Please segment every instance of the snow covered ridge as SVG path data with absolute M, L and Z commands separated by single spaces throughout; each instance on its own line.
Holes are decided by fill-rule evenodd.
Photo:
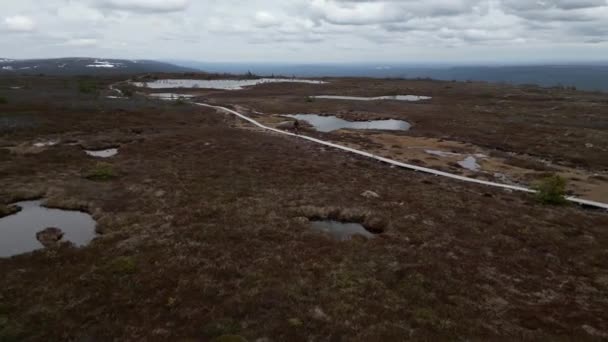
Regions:
M 15 60 L 10 59 L 0 58 L 0 63 L 5 63 L 14 62 Z
M 11 66 L 3 66 L 2 69 L 3 70 L 13 71 L 15 69 Z
M 122 63 L 112 63 L 108 61 L 104 61 L 96 60 L 93 63 L 93 64 L 86 65 L 86 67 L 93 68 L 114 68 L 121 67 L 122 65 Z

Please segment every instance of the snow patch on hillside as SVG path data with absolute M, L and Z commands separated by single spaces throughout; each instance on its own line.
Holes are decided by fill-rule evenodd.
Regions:
M 93 64 L 90 64 L 85 67 L 94 68 L 113 68 L 120 67 L 121 63 L 112 63 L 108 61 L 105 61 L 95 60 Z

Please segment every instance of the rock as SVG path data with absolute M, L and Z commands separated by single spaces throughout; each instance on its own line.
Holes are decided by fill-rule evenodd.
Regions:
M 287 121 L 279 123 L 276 127 L 279 129 L 295 129 L 298 125 L 296 120 L 292 120 L 294 121 Z
M 162 190 L 157 190 L 159 191 L 156 191 L 154 195 L 157 197 L 164 197 L 166 193 L 166 192 Z
M 318 306 L 314 308 L 312 312 L 312 318 L 316 320 L 323 321 L 330 321 L 330 317 L 319 307 Z
M 167 330 L 162 328 L 158 328 L 152 331 L 153 336 L 154 335 L 157 336 L 166 337 L 170 336 L 170 331 Z
M 387 221 L 381 217 L 373 215 L 366 217 L 364 224 L 363 224 L 366 229 L 373 233 L 377 233 L 377 234 L 385 232 L 386 228 L 388 225 Z
M 37 239 L 44 247 L 49 248 L 57 246 L 64 235 L 63 231 L 60 228 L 51 227 L 43 230 L 35 234 Z
M 586 143 L 585 146 L 587 148 L 593 148 L 594 146 L 594 145 L 590 143 Z
M 362 196 L 369 199 L 375 199 L 380 198 L 380 195 L 378 193 L 368 190 L 364 192 L 360 195 Z
M 300 216 L 302 217 L 298 217 L 294 218 L 294 220 L 296 223 L 304 225 L 309 223 L 310 222 L 308 218 L 306 217 Z

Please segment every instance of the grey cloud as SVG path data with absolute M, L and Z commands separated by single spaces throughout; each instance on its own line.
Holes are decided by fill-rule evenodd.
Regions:
M 150 13 L 177 12 L 186 10 L 190 6 L 191 0 L 96 0 L 95 5 L 101 8 L 117 10 L 121 10 L 137 12 Z
M 105 57 L 198 59 L 211 61 L 262 60 L 306 61 L 317 60 L 391 60 L 418 59 L 427 60 L 451 58 L 458 59 L 477 58 L 502 59 L 505 54 L 523 59 L 542 56 L 578 55 L 597 58 L 608 56 L 607 26 L 608 18 L 608 2 L 604 0 L 291 0 L 47 0 L 28 0 L 8 1 L 0 1 L 0 50 L 13 55 L 5 57 L 51 56 L 80 54 L 101 55 Z M 22 31 L 9 34 L 6 19 L 27 16 L 35 25 L 35 30 L 29 32 L 27 22 L 12 21 L 13 29 L 21 27 Z M 593 50 L 589 56 L 578 51 Z

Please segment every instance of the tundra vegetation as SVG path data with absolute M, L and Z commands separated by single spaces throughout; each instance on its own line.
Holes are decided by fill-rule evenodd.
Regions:
M 43 198 L 56 205 L 85 209 L 96 219 L 99 236 L 82 249 L 66 244 L 0 260 L 0 341 L 98 341 L 117 340 L 278 341 L 513 340 L 602 340 L 608 333 L 608 229 L 608 213 L 571 206 L 543 205 L 525 193 L 511 192 L 400 169 L 293 137 L 266 132 L 224 113 L 187 103 L 181 105 L 139 96 L 115 100 L 82 92 L 82 78 L 52 76 L 0 77 L 0 89 L 27 83 L 31 87 L 11 93 L 10 102 L 0 108 L 0 211 L 9 214 L 11 204 L 27 198 Z M 266 84 L 237 91 L 183 89 L 205 102 L 230 106 L 271 126 L 287 121 L 280 113 L 326 113 L 353 121 L 397 119 L 415 123 L 409 132 L 356 131 L 318 132 L 308 125 L 300 128 L 301 133 L 454 173 L 494 180 L 496 164 L 508 179 L 530 185 L 553 173 L 567 179 L 565 191 L 601 199 L 607 169 L 608 111 L 605 95 L 568 90 L 423 80 L 334 79 L 325 84 Z M 377 234 L 373 239 L 358 237 L 343 242 L 311 229 L 311 220 L 332 220 L 360 224 Z M 392 101 L 302 101 L 311 94 L 382 96 L 391 93 L 434 96 L 430 101 L 415 103 Z M 86 78 L 86 88 L 101 94 L 132 76 Z M 120 146 L 120 155 L 102 162 L 84 154 L 83 147 Z M 477 174 L 459 167 L 456 162 L 476 153 L 484 153 Z M 556 178 L 546 184 L 548 199 L 563 194 L 564 184 Z M 428 144 L 452 153 L 455 157 L 437 157 L 415 149 Z M 35 142 L 57 140 L 56 146 L 34 147 Z M 151 75 L 147 78 L 181 78 L 183 74 Z M 212 79 L 221 77 L 205 73 L 190 78 Z

